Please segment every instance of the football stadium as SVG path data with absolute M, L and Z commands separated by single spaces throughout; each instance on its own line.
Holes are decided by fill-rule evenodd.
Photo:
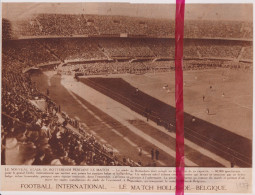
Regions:
M 3 18 L 2 23 L 2 147 L 2 164 L 11 165 L 66 165 L 175 167 L 175 159 L 175 24 L 175 20 L 106 15 L 71 14 L 37 14 L 16 23 Z M 252 105 L 253 53 L 252 22 L 234 21 L 223 21 L 185 20 L 183 69 L 184 79 L 184 111 L 185 163 L 186 167 L 252 167 Z

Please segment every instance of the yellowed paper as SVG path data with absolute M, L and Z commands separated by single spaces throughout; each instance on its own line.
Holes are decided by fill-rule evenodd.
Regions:
M 175 192 L 175 158 L 176 154 L 175 141 L 175 4 L 89 3 L 26 3 L 2 3 L 2 69 L 1 176 L 1 191 L 112 192 Z M 185 180 L 185 193 L 252 193 L 252 152 L 253 66 L 253 4 L 186 4 L 185 13 L 183 57 L 184 92 Z

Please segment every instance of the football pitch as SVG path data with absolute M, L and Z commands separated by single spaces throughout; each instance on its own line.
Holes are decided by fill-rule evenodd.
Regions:
M 104 143 L 109 145 L 123 157 L 127 157 L 136 161 L 141 160 L 144 165 L 153 163 L 150 159 L 150 152 L 151 148 L 157 148 L 160 152 L 160 161 L 157 161 L 157 166 L 174 166 L 175 136 L 174 132 L 168 132 L 162 127 L 158 126 L 151 121 L 147 122 L 144 116 L 137 114 L 114 98 L 112 98 L 102 91 L 95 89 L 89 85 L 84 81 L 90 80 L 104 87 L 118 96 L 138 88 L 140 92 L 141 98 L 154 104 L 154 108 L 161 107 L 169 110 L 171 116 L 170 122 L 174 121 L 175 94 L 174 79 L 174 72 L 164 72 L 162 73 L 150 73 L 139 75 L 124 74 L 112 75 L 81 77 L 79 82 L 75 80 L 70 76 L 47 75 L 37 77 L 36 81 L 40 90 L 44 93 L 49 87 L 51 97 L 69 116 L 78 118 L 88 127 L 88 131 L 93 134 Z M 244 146 L 249 146 L 252 133 L 252 73 L 225 69 L 213 69 L 209 70 L 184 71 L 184 107 L 186 115 L 186 125 L 187 131 L 184 136 L 192 142 L 186 140 L 185 147 L 185 156 L 187 159 L 187 166 L 207 166 L 211 167 L 226 166 L 230 166 L 229 162 L 232 155 L 239 159 L 242 149 L 238 145 L 238 143 Z M 139 146 L 143 148 L 144 154 L 142 157 L 137 155 Z M 136 102 L 142 101 L 131 94 L 129 98 Z M 221 141 L 226 137 L 232 136 L 228 143 Z M 250 150 L 245 152 L 245 157 L 249 158 Z M 189 121 L 192 116 L 196 121 Z M 211 143 L 205 144 L 212 138 Z M 202 146 L 207 145 L 205 151 Z M 216 140 L 217 147 L 213 144 Z M 241 162 L 240 166 L 246 166 Z M 223 156 L 227 160 L 222 160 Z M 222 155 L 219 149 L 223 151 Z M 212 153 L 216 152 L 216 156 Z
M 208 70 L 186 71 L 183 72 L 184 76 L 184 111 L 196 117 L 228 130 L 232 132 L 245 137 L 251 140 L 252 134 L 252 72 L 246 72 L 241 70 L 219 69 L 210 69 Z M 142 75 L 129 75 L 127 74 L 120 77 L 140 90 L 170 105 L 175 107 L 175 72 L 164 72 L 162 73 L 149 73 Z

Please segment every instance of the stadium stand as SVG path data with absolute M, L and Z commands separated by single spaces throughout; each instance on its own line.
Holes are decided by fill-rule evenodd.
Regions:
M 196 47 L 198 48 L 198 52 L 200 53 L 202 57 L 213 58 L 228 58 L 232 59 L 237 58 L 240 53 L 241 49 L 242 49 L 242 45 L 236 44 L 230 41 L 231 42 L 225 42 L 219 41 L 213 40 L 215 41 L 210 40 L 212 41 L 206 41 L 202 42 Z
M 9 149 L 5 147 L 5 143 L 11 140 L 19 144 L 19 148 L 24 148 L 26 152 L 21 154 L 19 161 L 15 161 L 15 164 L 23 164 L 23 165 L 31 163 L 35 165 L 121 165 L 140 166 L 131 160 L 123 164 L 107 147 L 99 143 L 94 137 L 94 136 L 87 133 L 84 128 L 80 127 L 78 128 L 75 121 L 62 113 L 56 104 L 46 96 L 42 95 L 36 88 L 35 84 L 31 82 L 29 75 L 20 72 L 24 66 L 21 62 L 4 54 L 3 56 L 2 79 L 2 126 L 1 130 L 2 146 L 2 164 L 8 164 L 11 159 L 6 159 L 4 154 Z M 31 103 L 34 100 L 40 100 L 38 99 L 46 101 L 47 108 L 44 112 Z M 72 125 L 79 129 L 78 133 L 73 130 Z M 60 121 L 60 117 L 65 120 L 62 124 Z
M 200 55 L 199 50 L 199 44 L 195 41 L 190 40 L 188 41 L 184 41 L 183 52 L 183 58 L 186 59 L 196 59 L 202 56 Z
M 138 18 L 121 16 L 89 15 L 83 15 L 79 14 L 75 15 L 67 14 L 39 14 L 28 20 L 20 21 L 16 23 L 17 34 L 23 37 L 40 36 L 60 36 L 64 37 L 77 36 L 105 36 L 119 36 L 122 34 L 126 34 L 126 36 L 160 37 L 173 38 L 175 31 L 175 20 Z M 232 21 L 199 21 L 185 20 L 185 38 L 211 38 L 234 39 L 252 39 L 252 22 Z
M 145 41 L 143 40 L 139 40 L 135 41 L 135 42 L 129 39 L 129 40 L 124 39 L 116 40 L 109 39 L 108 41 L 107 39 L 105 40 L 106 39 L 99 41 L 101 46 L 107 54 L 113 58 L 116 57 L 152 57 L 154 56 L 152 52 L 148 46 L 147 46 Z
M 53 39 L 45 40 L 44 42 L 45 46 L 55 54 L 62 60 L 75 60 L 96 59 L 102 59 L 106 58 L 106 57 L 102 51 L 98 48 L 97 42 L 94 41 L 89 39 L 82 39 L 78 38 L 72 39 L 65 39 L 59 38 L 61 39 Z
M 6 149 L 5 142 L 12 139 L 30 150 L 30 158 L 34 159 L 33 164 L 40 165 L 60 164 L 67 165 L 124 165 L 139 166 L 136 162 L 130 161 L 124 163 L 104 145 L 100 142 L 75 120 L 62 113 L 57 105 L 48 97 L 39 92 L 28 74 L 22 74 L 26 69 L 53 63 L 61 64 L 58 72 L 62 74 L 100 75 L 129 73 L 134 74 L 140 74 L 151 72 L 174 71 L 174 21 L 113 16 L 80 15 L 58 14 L 39 14 L 27 20 L 12 23 L 3 18 L 3 24 L 2 86 L 2 156 Z M 235 68 L 252 69 L 252 23 L 224 21 L 220 22 L 204 21 L 185 21 L 185 37 L 187 38 L 184 42 L 184 70 L 194 70 L 212 68 Z M 170 130 L 169 120 L 163 117 L 169 115 L 170 108 L 143 94 L 141 101 L 134 97 L 132 86 L 127 87 L 123 81 L 96 79 L 88 79 L 84 82 L 111 97 L 116 95 L 103 88 L 110 88 L 125 97 L 132 99 L 140 109 L 135 111 L 141 114 L 145 114 L 146 102 L 153 102 L 151 110 L 156 113 L 150 118 Z M 38 100 L 46 102 L 47 108 L 43 111 L 32 103 Z M 116 100 L 136 110 L 124 97 Z M 20 164 L 28 163 L 24 158 Z M 159 111 L 158 103 L 164 108 Z M 144 101 L 147 97 L 151 101 Z M 3 157 L 2 164 L 6 163 Z M 170 112 L 172 120 L 174 115 Z M 218 151 L 219 155 L 224 155 Z
M 93 35 L 98 34 L 96 29 L 95 28 L 93 24 L 92 26 L 85 15 L 77 15 L 55 14 L 40 14 L 33 18 L 32 18 L 28 21 L 21 21 L 17 23 L 18 26 L 21 32 L 22 37 L 23 36 L 61 36 L 65 37 L 68 36 L 68 37 L 76 35 Z
M 175 29 L 175 23 L 174 21 L 164 20 L 155 19 L 148 21 L 148 28 L 147 35 L 150 37 L 174 37 Z
M 162 57 L 174 59 L 174 51 L 175 44 L 173 40 L 162 39 L 158 40 L 152 39 L 148 41 L 147 42 L 147 43 L 150 49 L 151 49 L 155 56 L 160 58 Z
M 2 40 L 8 40 L 12 38 L 11 24 L 9 20 L 5 19 L 2 19 Z
M 16 40 L 14 41 L 9 41 L 8 43 L 4 43 L 4 49 L 3 53 L 7 53 L 10 56 L 14 57 L 30 66 L 35 66 L 40 64 L 53 62 L 59 60 L 53 56 L 43 45 L 42 41 L 38 40 Z
M 253 47 L 251 46 L 247 46 L 246 48 L 245 46 L 241 56 L 241 59 L 245 59 L 252 60 L 253 58 Z
M 251 29 L 252 24 L 247 22 L 247 23 L 240 21 L 216 21 L 218 22 L 212 21 L 208 21 L 204 20 L 200 21 L 196 21 L 188 20 L 190 21 L 185 21 L 184 30 L 185 39 L 186 38 L 215 38 L 236 39 L 247 38 L 251 39 L 252 37 L 252 27 Z

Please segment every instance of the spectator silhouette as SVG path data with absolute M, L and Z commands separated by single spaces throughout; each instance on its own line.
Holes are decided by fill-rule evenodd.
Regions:
M 152 149 L 151 152 L 151 159 L 154 160 L 154 149 Z

